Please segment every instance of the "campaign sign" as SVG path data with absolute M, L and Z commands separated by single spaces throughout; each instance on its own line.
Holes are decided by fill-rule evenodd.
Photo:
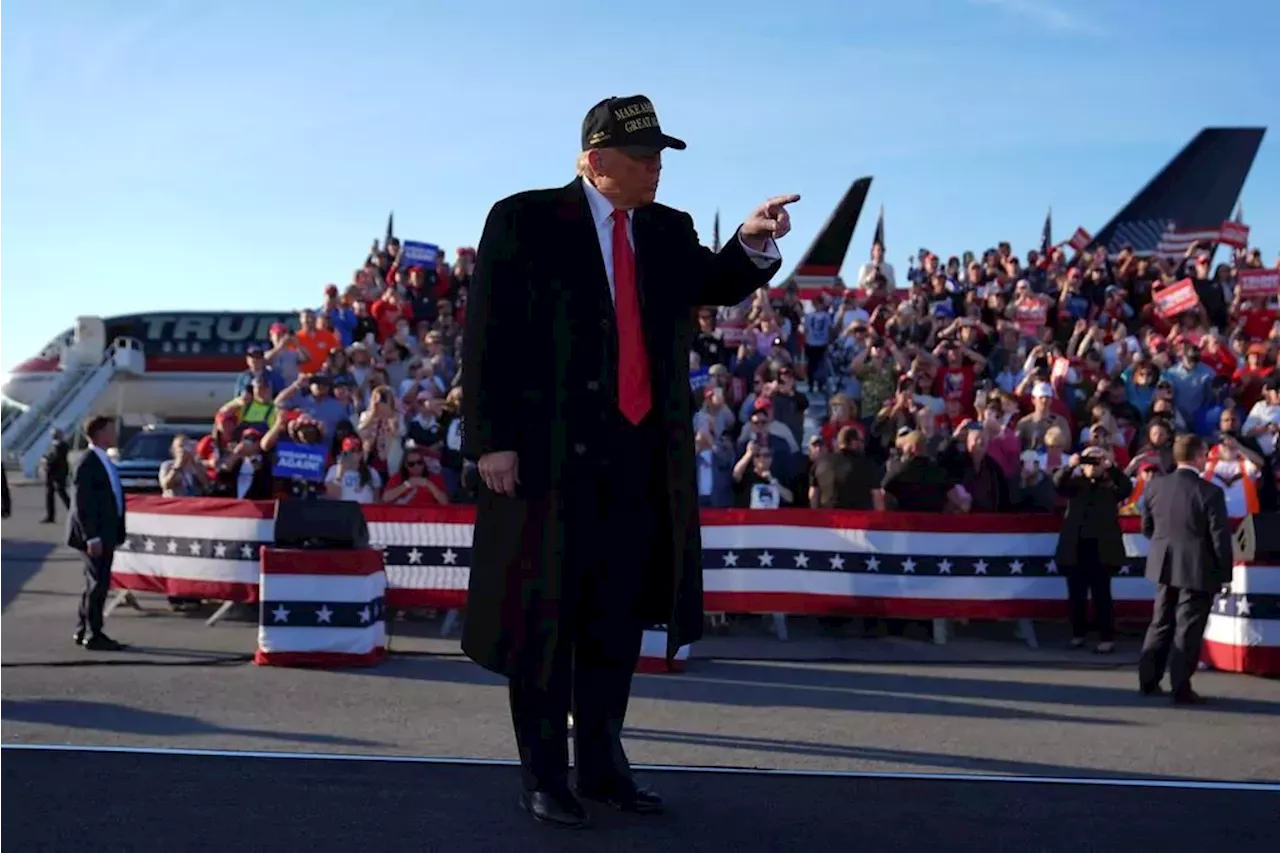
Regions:
M 1243 298 L 1261 298 L 1265 299 L 1280 293 L 1280 270 L 1259 268 L 1241 269 L 1238 273 L 1238 287 Z
M 399 263 L 401 267 L 408 268 L 414 266 L 434 269 L 441 258 L 441 249 L 436 245 L 423 242 L 405 241 L 402 244 L 402 251 Z
M 1224 244 L 1243 249 L 1248 246 L 1249 227 L 1245 224 L 1233 221 L 1224 221 L 1221 227 L 1219 241 Z
M 1184 312 L 1192 310 L 1200 306 L 1200 301 L 1191 279 L 1187 278 L 1172 284 L 1154 287 L 1152 293 L 1152 298 L 1157 312 L 1162 318 L 1171 319 Z
M 298 478 L 311 482 L 323 482 L 326 472 L 327 453 L 324 447 L 319 445 L 302 445 L 290 442 L 282 442 L 276 445 L 276 456 L 272 471 L 273 476 L 286 479 Z

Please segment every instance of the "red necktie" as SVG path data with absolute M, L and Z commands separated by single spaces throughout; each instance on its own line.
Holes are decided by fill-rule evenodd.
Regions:
M 628 217 L 626 211 L 615 210 L 613 216 L 613 263 L 618 340 L 618 390 L 620 411 L 632 424 L 638 424 L 650 411 L 652 404 L 648 359 L 642 329 L 636 278 L 635 258 L 628 236 Z

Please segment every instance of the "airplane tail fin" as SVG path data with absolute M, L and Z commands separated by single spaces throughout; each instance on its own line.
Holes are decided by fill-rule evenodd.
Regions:
M 795 269 L 776 289 L 780 290 L 793 282 L 798 286 L 801 300 L 813 300 L 819 292 L 832 286 L 841 268 L 872 182 L 872 177 L 863 177 L 854 181 L 807 250 L 802 256 Z
M 1223 223 L 1231 216 L 1265 133 L 1265 128 L 1205 128 L 1105 226 L 1095 234 L 1087 248 L 1105 247 L 1110 254 L 1129 245 L 1139 255 L 1180 255 L 1191 242 L 1201 240 L 1216 243 Z

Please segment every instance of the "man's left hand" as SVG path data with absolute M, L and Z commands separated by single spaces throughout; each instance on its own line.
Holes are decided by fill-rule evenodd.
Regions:
M 799 201 L 800 197 L 797 193 L 773 197 L 755 209 L 746 219 L 740 229 L 740 237 L 747 246 L 763 252 L 770 239 L 780 239 L 789 232 L 791 224 L 786 205 Z

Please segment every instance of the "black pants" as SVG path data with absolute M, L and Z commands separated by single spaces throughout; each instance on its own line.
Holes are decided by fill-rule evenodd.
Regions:
M 816 388 L 818 380 L 826 378 L 826 368 L 827 345 L 820 346 L 805 346 L 806 366 L 806 372 L 811 390 Z
M 1190 681 L 1196 670 L 1200 659 L 1202 641 L 1212 605 L 1213 594 L 1206 591 L 1185 589 L 1159 584 L 1154 602 L 1152 621 L 1146 633 L 1139 663 L 1140 685 L 1153 686 L 1159 684 L 1168 668 L 1171 688 L 1176 693 L 1190 689 Z
M 104 549 L 101 555 L 95 559 L 86 552 L 81 555 L 84 565 L 84 586 L 78 612 L 78 631 L 87 631 L 88 638 L 102 634 L 104 620 L 103 611 L 110 587 L 114 549 Z
M 572 531 L 563 559 L 565 609 L 557 627 L 554 650 L 527 673 L 510 679 L 510 705 L 522 766 L 522 780 L 527 790 L 550 790 L 567 784 L 569 767 L 567 717 L 572 709 L 575 725 L 575 763 L 579 783 L 605 785 L 630 780 L 630 768 L 620 739 L 642 638 L 646 597 L 656 594 L 649 580 L 670 563 L 671 538 L 664 476 L 665 455 L 657 429 L 620 426 L 611 442 L 610 461 L 581 478 L 566 497 L 573 509 L 566 508 L 566 520 Z
M 1088 612 L 1088 599 L 1092 598 L 1097 631 L 1101 642 L 1112 642 L 1114 638 L 1113 596 L 1111 586 L 1113 568 L 1106 566 L 1095 565 L 1070 568 L 1067 578 L 1068 597 L 1071 629 L 1073 638 L 1082 640 L 1089 631 Z
M 45 499 L 46 513 L 45 518 L 50 521 L 56 520 L 55 508 L 56 510 L 55 495 L 61 499 L 64 507 L 69 510 L 70 500 L 67 488 L 67 475 L 51 476 L 47 475 L 45 481 Z

